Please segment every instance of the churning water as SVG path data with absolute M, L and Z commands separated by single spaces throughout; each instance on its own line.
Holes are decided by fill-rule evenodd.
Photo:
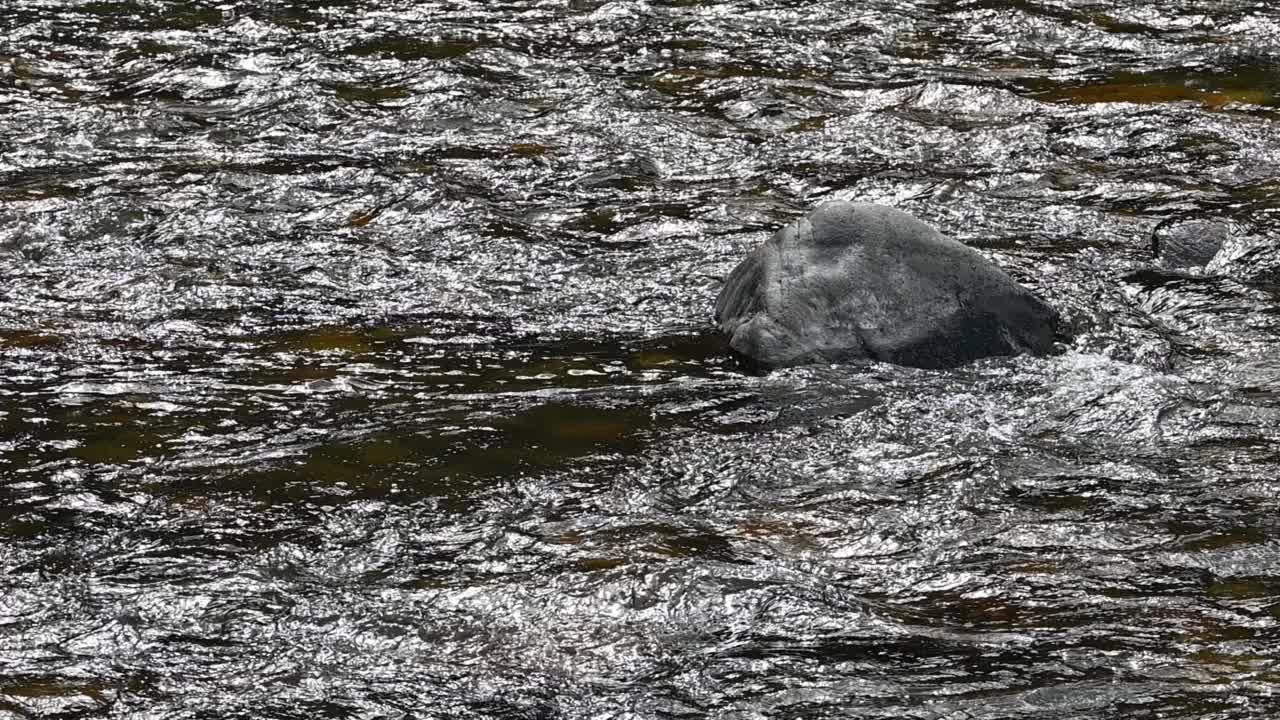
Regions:
M 1269 0 L 667 1 L 153 0 L 4 0 L 0 31 L 0 718 L 918 718 L 1269 718 L 1280 714 L 1280 296 L 1266 272 L 1172 272 L 1152 266 L 1150 239 L 1158 225 L 1187 218 L 1219 219 L 1266 238 L 1280 218 L 1280 9 Z M 747 374 L 708 329 L 719 281 L 752 246 L 817 203 L 834 197 L 896 205 L 981 250 L 1064 312 L 1078 337 L 1060 356 L 990 359 L 947 372 L 865 364 Z

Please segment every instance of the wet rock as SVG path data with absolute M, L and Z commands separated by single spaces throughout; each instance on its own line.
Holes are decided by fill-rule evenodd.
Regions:
M 1227 238 L 1222 246 L 1206 266 L 1206 271 L 1212 274 L 1220 275 L 1244 283 L 1274 285 L 1280 284 L 1280 237 L 1240 233 Z
M 1175 219 L 1162 222 L 1152 231 L 1151 248 L 1159 267 L 1177 274 L 1187 271 L 1192 275 L 1220 276 L 1244 283 L 1259 284 L 1280 284 L 1280 238 L 1234 221 L 1215 219 Z
M 901 211 L 882 206 L 839 201 L 827 203 L 776 233 L 731 272 L 716 302 L 715 317 L 720 329 L 730 337 L 730 347 L 767 368 L 869 359 L 920 367 L 950 367 L 987 356 L 1049 352 L 1059 328 L 1058 314 L 979 253 L 943 235 L 930 226 Z
M 1163 268 L 1176 269 L 1205 267 L 1231 238 L 1239 234 L 1239 227 L 1228 221 L 1213 219 L 1168 219 L 1158 224 L 1151 234 L 1151 252 Z

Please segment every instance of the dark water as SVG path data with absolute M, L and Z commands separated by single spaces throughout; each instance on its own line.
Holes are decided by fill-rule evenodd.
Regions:
M 1270 718 L 1280 714 L 1280 293 L 1256 272 L 1174 274 L 1150 268 L 1150 234 L 1162 221 L 1219 218 L 1266 238 L 1280 217 L 1280 8 L 1270 2 L 1011 0 L 960 2 L 542 2 L 5 0 L 0 26 L 0 717 L 217 718 Z M 708 327 L 719 278 L 775 228 L 831 197 L 887 203 L 912 212 L 982 250 L 1065 312 L 1079 338 L 1059 357 L 992 359 L 944 373 L 877 365 L 796 369 L 761 377 L 743 372 Z

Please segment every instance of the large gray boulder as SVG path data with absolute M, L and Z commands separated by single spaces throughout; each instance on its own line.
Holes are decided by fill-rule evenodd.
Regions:
M 988 356 L 1047 352 L 1053 347 L 1059 325 L 1057 313 L 976 251 L 941 235 L 937 230 L 907 214 L 885 206 L 837 201 L 821 205 L 807 216 L 781 229 L 732 270 L 716 302 L 715 317 L 733 349 L 766 368 L 867 359 L 920 367 L 950 367 Z

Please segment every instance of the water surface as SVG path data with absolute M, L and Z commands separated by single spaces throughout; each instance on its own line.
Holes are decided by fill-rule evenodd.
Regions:
M 0 717 L 217 718 L 1265 718 L 1280 713 L 1280 384 L 1278 287 L 1256 273 L 1171 273 L 1151 266 L 1150 236 L 1162 222 L 1209 217 L 1273 238 L 1280 209 L 1280 14 L 1270 3 L 1007 0 L 960 2 L 452 2 L 277 0 L 268 3 L 9 0 L 0 26 Z M 866 364 L 749 374 L 709 327 L 720 278 L 769 233 L 827 199 L 890 203 L 975 246 L 1063 311 L 1078 337 L 1056 357 L 991 359 L 945 372 Z

